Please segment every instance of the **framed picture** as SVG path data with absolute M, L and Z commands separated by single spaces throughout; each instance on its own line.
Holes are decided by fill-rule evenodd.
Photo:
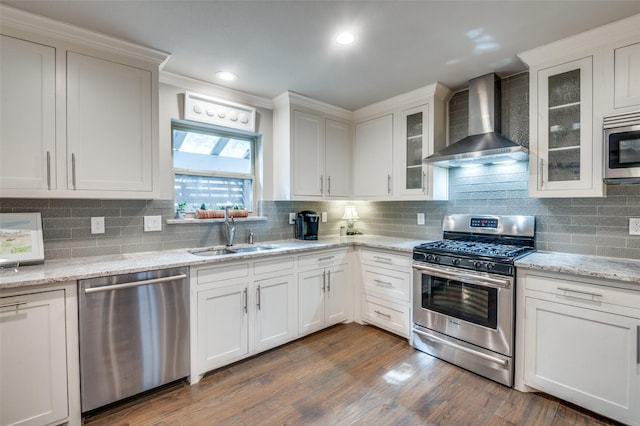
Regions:
M 42 228 L 41 213 L 0 213 L 0 265 L 19 262 L 20 264 L 33 263 L 40 263 L 44 262 L 44 250 Z

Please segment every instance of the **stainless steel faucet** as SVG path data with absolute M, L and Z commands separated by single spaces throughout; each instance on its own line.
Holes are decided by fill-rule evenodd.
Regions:
M 225 230 L 226 246 L 232 246 L 234 241 L 235 235 L 236 226 L 235 225 L 235 221 L 233 217 L 230 217 L 230 206 L 225 206 Z

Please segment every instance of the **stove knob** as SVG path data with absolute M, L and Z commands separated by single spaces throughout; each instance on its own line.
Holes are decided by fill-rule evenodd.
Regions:
M 439 256 L 435 256 L 434 261 L 436 263 L 440 263 L 440 258 Z
M 428 259 L 428 255 L 424 253 L 420 253 L 420 256 L 422 256 L 422 260 L 424 261 Z
M 494 268 L 495 264 L 491 263 L 487 263 L 486 265 L 486 269 L 489 271 L 490 271 Z
M 474 262 L 474 265 L 475 269 L 480 269 L 482 267 L 482 263 L 478 261 Z
M 426 261 L 431 262 L 433 259 L 433 255 L 429 254 L 427 255 L 426 256 Z
M 457 266 L 460 264 L 460 259 L 454 258 L 452 261 L 452 265 Z

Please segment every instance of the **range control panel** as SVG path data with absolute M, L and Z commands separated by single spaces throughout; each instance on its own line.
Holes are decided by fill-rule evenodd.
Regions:
M 186 91 L 185 95 L 184 114 L 185 119 L 254 132 L 255 130 L 255 118 L 256 112 L 255 108 L 223 100 L 213 98 L 192 92 Z
M 494 218 L 472 217 L 470 221 L 470 228 L 485 228 L 498 229 L 498 219 Z

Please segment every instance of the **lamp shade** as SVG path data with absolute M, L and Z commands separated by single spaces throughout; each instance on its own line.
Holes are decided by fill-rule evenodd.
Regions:
M 342 219 L 347 220 L 358 220 L 359 218 L 358 214 L 354 206 L 348 206 L 346 208 L 345 206 L 345 211 L 343 216 Z

